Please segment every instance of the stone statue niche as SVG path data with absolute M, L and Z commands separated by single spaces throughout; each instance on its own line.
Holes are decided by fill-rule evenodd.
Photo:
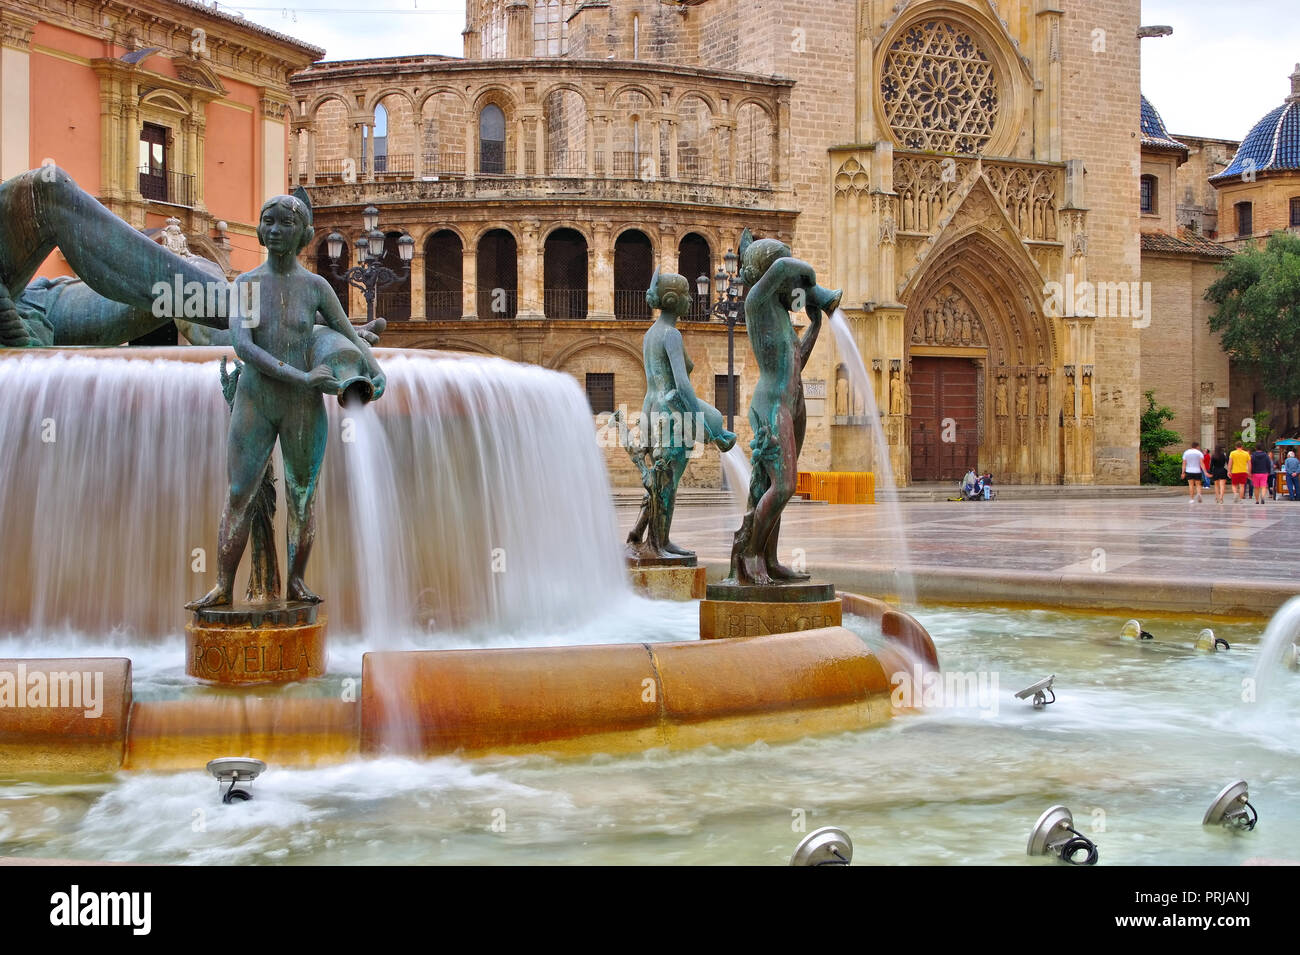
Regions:
M 691 287 L 686 277 L 673 273 L 661 274 L 656 270 L 646 294 L 647 304 L 660 313 L 643 338 L 643 359 L 646 373 L 647 389 L 637 429 L 639 438 L 626 449 L 640 472 L 646 492 L 637 522 L 627 537 L 626 556 L 630 564 L 641 566 L 672 565 L 695 566 L 696 554 L 674 544 L 669 537 L 678 486 L 697 441 L 711 442 L 723 453 L 733 448 L 737 435 L 726 429 L 721 412 L 695 394 L 689 377 L 694 365 L 686 354 L 678 321 L 692 306 Z

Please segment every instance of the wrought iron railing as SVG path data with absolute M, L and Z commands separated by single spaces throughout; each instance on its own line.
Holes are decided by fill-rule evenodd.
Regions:
M 432 321 L 443 321 L 458 320 L 463 317 L 463 297 L 461 291 L 425 291 L 425 319 Z
M 549 319 L 586 319 L 588 294 L 586 289 L 558 289 L 548 288 L 543 291 L 545 317 Z
M 147 165 L 139 169 L 139 191 L 145 199 L 189 207 L 194 204 L 194 175 L 170 171 L 164 171 L 160 173 L 152 173 Z

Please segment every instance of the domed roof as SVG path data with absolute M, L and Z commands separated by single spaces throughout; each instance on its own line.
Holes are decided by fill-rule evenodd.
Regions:
M 1140 122 L 1143 148 L 1147 148 L 1179 151 L 1185 155 L 1189 152 L 1187 147 L 1170 136 L 1159 113 L 1143 94 L 1140 98 Z
M 1288 170 L 1300 170 L 1300 63 L 1292 77 L 1292 93 L 1283 105 L 1271 111 L 1253 127 L 1244 139 L 1233 161 L 1220 173 L 1210 178 L 1210 182 L 1220 182 L 1252 172 Z

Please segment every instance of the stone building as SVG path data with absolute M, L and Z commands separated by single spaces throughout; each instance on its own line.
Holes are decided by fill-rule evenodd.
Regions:
M 81 186 L 134 227 L 159 231 L 174 217 L 194 250 L 236 271 L 251 269 L 263 259 L 254 231 L 261 201 L 286 189 L 289 75 L 323 56 L 324 51 L 190 0 L 111 0 L 91 5 L 49 0 L 0 0 L 0 178 L 53 162 L 67 170 Z M 46 276 L 65 274 L 69 268 L 56 250 L 39 273 Z
M 1136 482 L 1143 269 L 1135 173 L 1139 166 L 1139 0 L 866 0 L 844 5 L 800 0 L 619 1 L 468 0 L 464 59 L 428 56 L 317 64 L 294 77 L 290 175 L 311 193 L 320 228 L 357 236 L 363 206 L 376 205 L 394 258 L 402 231 L 417 240 L 409 284 L 387 290 L 378 310 L 393 321 L 391 344 L 466 349 L 539 363 L 575 374 L 600 412 L 642 398 L 640 340 L 649 319 L 642 295 L 654 267 L 712 276 L 744 227 L 789 241 L 827 286 L 845 288 L 844 309 L 873 393 L 854 394 L 855 373 L 826 330 L 804 375 L 810 423 L 801 468 L 878 470 L 887 460 L 901 480 L 955 479 L 973 461 L 1006 482 Z M 726 406 L 726 328 L 700 305 L 685 333 L 696 390 Z M 743 333 L 736 347 L 741 419 L 754 381 Z M 879 407 L 887 447 L 874 448 L 863 422 Z M 630 464 L 609 450 L 619 483 L 636 483 Z M 714 465 L 688 470 L 688 481 L 716 482 Z M 325 275 L 331 269 L 322 247 L 309 252 Z

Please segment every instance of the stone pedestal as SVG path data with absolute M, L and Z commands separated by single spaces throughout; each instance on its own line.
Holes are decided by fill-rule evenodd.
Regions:
M 258 606 L 233 606 L 208 608 L 194 612 L 194 621 L 187 626 L 186 673 L 199 679 L 225 685 L 244 685 L 264 683 L 282 683 L 321 676 L 326 672 L 325 619 L 317 604 L 293 602 Z
M 685 601 L 705 597 L 706 569 L 699 565 L 695 554 L 666 556 L 661 555 L 645 544 L 628 543 L 625 547 L 625 558 L 631 583 L 639 593 L 653 599 Z
M 815 581 L 768 585 L 744 585 L 726 581 L 706 586 L 706 598 L 700 603 L 700 636 L 702 640 L 736 637 L 746 637 L 840 626 L 842 622 L 842 605 L 831 584 Z

